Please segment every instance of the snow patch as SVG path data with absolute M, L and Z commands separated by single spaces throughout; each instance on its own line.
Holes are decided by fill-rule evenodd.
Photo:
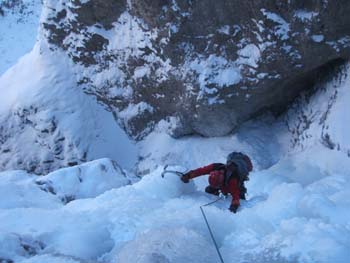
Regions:
M 258 64 L 257 64 L 260 59 L 261 55 L 259 48 L 256 45 L 252 44 L 248 44 L 242 49 L 241 49 L 237 52 L 240 57 L 238 60 L 238 64 L 242 64 L 252 66 L 250 67 L 257 68 L 258 66 Z
M 220 33 L 228 35 L 230 35 L 230 27 L 229 25 L 225 25 L 225 26 L 220 27 L 217 31 Z
M 127 108 L 122 111 L 118 113 L 118 116 L 123 119 L 130 119 L 137 116 L 138 115 L 148 111 L 148 112 L 152 113 L 154 110 L 152 106 L 144 102 L 141 102 L 137 104 L 129 104 Z
M 239 70 L 238 66 L 234 63 L 228 61 L 224 58 L 213 55 L 211 55 L 207 58 L 198 58 L 188 63 L 186 67 L 198 74 L 198 79 L 200 87 L 200 90 L 198 98 L 202 98 L 206 94 L 215 94 L 218 89 L 207 87 L 211 84 L 215 84 L 221 88 L 229 86 L 234 85 L 240 82 L 242 77 Z
M 314 12 L 305 10 L 297 10 L 296 12 L 295 10 L 294 16 L 303 22 L 311 21 L 313 19 L 319 15 L 319 13 L 318 12 Z
M 311 37 L 313 41 L 318 42 L 318 43 L 323 41 L 324 40 L 324 36 L 322 35 L 312 35 Z
M 275 13 L 267 11 L 266 9 L 262 9 L 260 10 L 266 18 L 278 24 L 279 25 L 275 26 L 275 34 L 280 37 L 281 40 L 285 40 L 289 39 L 290 25 L 279 15 Z
M 147 27 L 138 19 L 131 15 L 126 11 L 119 17 L 118 21 L 114 23 L 113 29 L 108 31 L 104 31 L 101 35 L 109 40 L 108 49 L 115 50 L 119 50 L 124 52 L 126 57 L 133 56 L 139 56 L 145 53 L 141 50 L 147 47 L 152 49 L 152 45 L 151 40 L 156 39 L 157 35 L 156 31 L 144 31 L 141 26 Z
M 138 79 L 138 78 L 142 78 L 146 76 L 149 76 L 150 72 L 150 68 L 145 66 L 141 66 L 136 68 L 134 73 L 134 77 Z

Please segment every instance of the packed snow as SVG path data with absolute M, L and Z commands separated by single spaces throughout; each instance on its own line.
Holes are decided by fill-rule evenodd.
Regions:
M 59 258 L 63 262 L 91 260 L 97 260 L 101 262 L 139 262 L 217 262 L 218 258 L 198 207 L 216 199 L 204 193 L 205 178 L 199 178 L 196 183 L 183 184 L 176 175 L 169 174 L 162 178 L 161 173 L 164 168 L 160 166 L 135 183 L 127 186 L 119 185 L 109 190 L 103 191 L 94 198 L 78 198 L 66 204 L 56 195 L 48 191 L 40 191 L 41 184 L 35 184 L 35 177 L 21 172 L 4 172 L 1 176 L 2 184 L 8 191 L 16 192 L 19 185 L 26 186 L 37 194 L 24 191 L 28 196 L 12 196 L 12 207 L 3 207 L 0 214 L 2 239 L 6 241 L 7 247 L 1 256 L 20 262 L 42 262 L 43 257 L 53 262 Z M 205 209 L 221 251 L 226 262 L 285 262 L 295 259 L 301 262 L 345 262 L 350 253 L 347 248 L 350 239 L 349 220 L 349 172 L 350 168 L 348 157 L 340 152 L 328 150 L 321 145 L 302 153 L 285 157 L 269 169 L 253 172 L 247 186 L 249 190 L 249 197 L 247 201 L 242 201 L 242 206 L 237 214 L 233 214 L 228 211 L 229 200 L 221 201 Z M 71 180 L 64 180 L 67 170 L 60 170 L 41 179 L 49 181 L 61 174 L 63 180 L 53 182 L 53 189 L 67 188 L 76 189 L 77 197 L 79 192 L 77 186 L 79 182 L 72 171 Z M 110 184 L 110 177 L 93 168 L 95 163 L 83 165 L 91 172 L 86 174 L 86 178 L 97 185 Z M 192 163 L 193 168 L 200 163 L 196 159 L 208 159 L 221 161 L 223 156 L 218 157 L 211 149 L 213 145 L 202 139 L 202 148 L 208 147 L 206 152 L 198 151 Z M 228 139 L 223 145 L 218 139 L 215 144 L 219 148 L 227 148 Z M 24 242 L 34 251 L 33 255 L 23 250 Z M 125 177 L 122 173 L 114 172 L 116 179 Z M 172 169 L 186 171 L 185 167 L 173 167 Z M 190 138 L 185 144 L 192 145 Z M 184 144 L 181 149 L 186 153 Z

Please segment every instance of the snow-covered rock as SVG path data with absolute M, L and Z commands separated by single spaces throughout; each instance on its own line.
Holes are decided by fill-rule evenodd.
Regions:
M 50 173 L 46 176 L 37 178 L 34 182 L 43 190 L 58 196 L 63 202 L 68 202 L 75 199 L 86 198 L 93 198 L 103 193 L 108 190 L 121 187 L 126 185 L 131 184 L 131 179 L 127 177 L 126 172 L 116 163 L 108 159 L 101 159 L 80 165 L 68 168 L 64 168 Z
M 262 112 L 269 110 L 279 113 L 304 89 L 310 88 L 324 71 L 324 65 L 337 65 L 350 56 L 349 1 L 313 1 L 306 4 L 299 1 L 265 1 L 252 4 L 246 1 L 220 1 L 204 0 L 196 1 L 172 0 L 88 1 L 47 0 L 44 5 L 43 25 L 42 34 L 51 43 L 51 48 L 64 51 L 76 64 L 84 65 L 84 74 L 79 81 L 79 88 L 85 89 L 114 111 L 119 118 L 128 134 L 137 139 L 144 138 L 161 121 L 168 120 L 171 134 L 177 136 L 192 134 L 211 136 L 220 136 L 228 134 L 244 122 Z
M 76 199 L 87 198 L 93 198 L 109 190 L 121 187 L 129 184 L 137 178 L 128 176 L 124 170 L 120 168 L 118 164 L 108 159 L 100 159 L 70 168 L 64 168 L 51 173 L 46 176 L 39 176 L 28 173 L 24 171 L 10 171 L 0 173 L 1 178 L 0 183 L 0 209 L 31 208 L 54 209 L 60 208 L 64 204 Z
M 112 113 L 92 97 L 76 87 L 76 73 L 73 67 L 73 63 L 69 61 L 63 53 L 53 52 L 42 42 L 37 44 L 31 52 L 22 58 L 17 65 L 13 67 L 0 77 L 0 92 L 7 95 L 0 97 L 0 170 L 17 169 L 23 169 L 35 174 L 45 174 L 62 167 L 74 165 L 91 160 L 102 158 L 110 158 L 120 163 L 126 168 L 131 168 L 136 160 L 136 148 L 133 142 L 128 139 L 124 132 L 118 125 Z

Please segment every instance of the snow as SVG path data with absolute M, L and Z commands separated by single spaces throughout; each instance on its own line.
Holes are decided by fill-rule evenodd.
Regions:
M 125 263 L 132 262 L 146 263 L 163 262 L 189 262 L 193 261 L 193 255 L 198 255 L 197 262 L 206 262 L 210 263 L 215 256 L 215 251 L 206 249 L 211 246 L 204 238 L 197 233 L 186 228 L 167 228 L 155 231 L 143 233 L 134 240 L 125 245 L 117 257 L 117 262 Z M 178 242 L 181 238 L 182 242 Z M 166 239 L 166 243 L 162 241 Z M 193 244 L 190 247 L 189 244 Z
M 149 68 L 145 66 L 140 66 L 142 67 L 138 67 L 135 69 L 134 76 L 136 78 L 141 78 L 147 76 L 149 76 L 150 72 L 150 69 Z
M 294 15 L 296 17 L 302 21 L 303 22 L 310 21 L 315 18 L 315 17 L 319 15 L 319 13 L 305 10 L 297 10 Z
M 0 54 L 1 58 L 0 67 L 0 76 L 11 67 L 16 64 L 19 58 L 20 58 L 31 50 L 36 42 L 39 23 L 39 19 L 42 6 L 41 0 L 24 0 L 18 5 L 23 5 L 24 8 L 17 6 L 11 10 L 5 9 L 5 16 L 0 16 Z M 4 1 L 0 1 L 1 4 Z
M 340 51 L 339 47 L 350 47 L 350 37 L 348 36 L 344 36 L 346 37 L 343 37 L 335 41 L 326 41 L 326 45 L 327 44 L 337 51 L 338 52 Z
M 229 25 L 225 25 L 221 27 L 217 30 L 219 33 L 220 33 L 228 35 L 230 34 L 230 27 Z
M 313 41 L 318 42 L 322 42 L 324 40 L 324 36 L 322 35 L 312 35 L 311 37 Z
M 277 14 L 266 10 L 267 9 L 262 9 L 260 10 L 266 18 L 272 21 L 278 25 L 276 26 L 275 27 L 275 31 L 276 35 L 280 37 L 281 40 L 287 40 L 289 37 L 290 27 L 289 23 L 285 22 L 287 21 Z
M 136 178 L 131 177 L 114 162 L 106 158 L 89 162 L 74 167 L 64 168 L 53 172 L 44 177 L 38 177 L 23 171 L 10 171 L 0 173 L 1 179 L 0 184 L 1 194 L 0 209 L 29 208 L 33 208 L 54 209 L 62 207 L 62 202 L 65 203 L 74 199 L 91 198 L 95 197 L 109 190 L 128 185 Z
M 61 202 L 57 197 L 49 195 L 41 190 L 35 183 L 33 174 L 32 176 L 23 171 L 11 171 L 9 172 L 4 172 L 0 173 L 1 180 L 0 181 L 0 209 L 27 208 L 57 208 L 61 206 Z
M 141 102 L 137 104 L 129 104 L 127 108 L 122 111 L 118 113 L 118 115 L 120 118 L 124 118 L 129 119 L 135 117 L 139 114 L 144 112 L 147 111 L 152 113 L 154 109 L 153 108 L 152 106 L 144 102 Z
M 350 91 L 349 93 L 350 81 L 348 77 L 343 84 L 342 88 L 338 91 L 336 104 L 334 106 L 328 117 L 331 137 L 336 141 L 348 146 L 350 149 L 350 139 L 348 135 L 350 132 L 350 116 L 347 112 L 346 109 L 350 100 Z
M 53 172 L 42 178 L 36 180 L 35 182 L 39 185 L 41 189 L 50 190 L 54 192 L 61 200 L 65 200 L 67 197 L 71 199 L 91 198 L 99 195 L 110 189 L 116 188 L 130 184 L 131 180 L 127 178 L 125 172 L 115 163 L 108 159 L 99 159 L 101 160 L 94 161 L 81 165 L 73 167 L 61 169 Z
M 79 260 L 74 260 L 73 257 L 69 256 L 59 255 L 38 255 L 40 256 L 36 256 L 26 259 L 23 260 L 22 263 L 40 263 L 44 262 L 57 263 L 81 263 L 82 261 L 78 259 Z
M 239 83 L 242 77 L 239 69 L 237 64 L 232 62 L 227 61 L 224 57 L 220 57 L 215 55 L 211 55 L 207 58 L 196 58 L 195 60 L 188 62 L 185 68 L 192 70 L 198 75 L 198 79 L 200 87 L 198 98 L 202 98 L 206 94 L 212 94 L 216 93 L 216 88 L 209 88 L 210 84 L 216 84 L 221 88 Z
M 29 259 L 19 250 L 20 246 L 16 240 L 7 243 L 6 253 L 0 255 L 16 259 L 20 262 L 39 262 L 42 257 L 54 262 L 70 257 L 68 262 L 76 260 L 101 260 L 105 262 L 154 262 L 158 260 L 165 262 L 214 262 L 218 260 L 198 206 L 216 199 L 202 192 L 206 178 L 199 178 L 189 184 L 183 184 L 176 175 L 168 174 L 163 179 L 160 175 L 164 167 L 160 166 L 138 181 L 131 185 L 116 187 L 93 198 L 77 199 L 53 209 L 43 208 L 2 209 L 0 215 L 1 225 L 0 230 L 8 240 L 13 232 L 32 238 L 31 244 L 38 242 L 44 244 L 44 248 L 37 250 L 38 255 Z M 264 262 L 291 260 L 295 259 L 300 262 L 345 262 L 349 254 L 348 249 L 350 233 L 348 228 L 349 208 L 348 195 L 350 166 L 346 155 L 319 145 L 302 153 L 286 155 L 271 168 L 264 170 L 255 169 L 247 186 L 249 190 L 248 201 L 242 201 L 242 207 L 238 213 L 234 215 L 227 210 L 230 198 L 205 208 L 205 210 L 224 258 L 228 262 L 233 258 L 239 263 L 259 259 L 263 254 Z M 180 148 L 183 155 L 167 157 L 176 162 L 194 161 L 193 166 L 213 160 L 223 161 L 225 156 L 219 151 L 213 151 L 213 145 L 229 150 L 226 139 L 216 139 L 215 143 L 202 139 L 200 144 L 188 137 L 181 146 L 175 139 L 171 146 Z M 86 179 L 99 183 L 108 182 L 108 176 L 100 177 L 95 176 L 96 163 L 87 164 Z M 68 187 L 72 183 L 63 179 L 55 182 Z M 68 174 L 67 168 L 53 173 L 53 175 Z M 168 169 L 186 171 L 184 167 L 172 166 Z M 186 145 L 196 148 L 195 155 Z M 252 153 L 254 164 L 259 162 Z M 211 150 L 201 151 L 199 147 Z M 339 166 L 338 162 L 343 162 L 344 166 Z M 216 155 L 222 158 L 214 160 Z M 313 156 L 313 163 L 308 159 Z M 194 157 L 188 161 L 189 155 Z M 163 145 L 161 140 L 157 145 Z
M 249 44 L 244 47 L 244 48 L 239 50 L 238 53 L 239 57 L 240 55 L 239 62 L 237 63 L 248 65 L 254 68 L 257 68 L 258 66 L 257 64 L 261 56 L 260 50 L 259 49 L 256 45 L 252 44 Z
M 10 202 L 1 202 L 1 216 L 7 217 L 18 214 L 10 221 L 10 226 L 0 225 L 0 240 L 6 242 L 5 250 L 0 249 L 0 258 L 28 257 L 23 243 L 35 250 L 35 254 L 41 252 L 54 256 L 59 255 L 69 255 L 74 263 L 73 258 L 94 258 L 113 247 L 113 243 L 106 228 L 99 228 L 96 222 L 88 220 L 84 223 L 69 216 L 65 211 L 63 195 L 73 196 L 78 199 L 95 197 L 111 189 L 115 189 L 130 184 L 130 180 L 120 168 L 107 159 L 101 159 L 80 166 L 58 170 L 44 177 L 38 177 L 21 171 L 3 172 L 1 176 L 1 187 L 2 201 L 10 198 Z M 18 227 L 24 227 L 19 235 L 9 229 Z M 75 221 L 75 225 L 70 230 L 71 220 Z M 67 231 L 62 230 L 66 222 Z M 37 226 L 26 228 L 34 223 Z M 50 231 L 40 232 L 42 228 Z M 79 180 L 75 180 L 77 175 L 79 175 Z M 87 249 L 93 245 L 94 249 Z M 57 247 L 57 253 L 53 253 Z
M 142 30 L 142 26 L 147 26 L 136 18 L 132 16 L 126 11 L 119 17 L 118 21 L 114 23 L 114 26 L 112 30 L 103 32 L 99 31 L 101 35 L 109 40 L 109 44 L 108 48 L 112 50 L 121 50 L 126 53 L 126 56 L 138 56 L 144 53 L 142 50 L 146 47 L 150 47 L 152 50 L 152 45 L 151 40 L 156 39 L 157 33 L 152 31 L 148 32 Z
M 346 65 L 333 80 L 321 84 L 318 90 L 311 101 L 306 98 L 301 98 L 292 108 L 287 115 L 287 120 L 290 131 L 295 134 L 299 134 L 299 138 L 293 138 L 296 149 L 303 150 L 321 142 L 329 148 L 341 151 L 344 155 L 349 155 L 350 143 L 349 139 L 347 135 L 350 131 L 349 120 L 349 116 L 346 114 L 347 110 L 347 102 L 349 99 L 349 65 Z
M 337 192 L 346 191 L 349 183 L 349 165 L 345 165 L 343 176 L 335 175 L 339 170 L 339 162 L 346 161 L 348 157 L 338 153 L 328 152 L 321 148 L 317 147 L 307 152 L 286 158 L 283 162 L 278 164 L 265 172 L 256 174 L 261 179 L 253 179 L 248 185 L 248 189 L 255 189 L 261 192 L 269 193 L 267 200 L 256 205 L 252 210 L 244 210 L 236 217 L 237 227 L 240 223 L 244 224 L 243 231 L 234 232 L 227 238 L 226 251 L 233 257 L 243 258 L 248 261 L 258 258 L 263 252 L 265 261 L 270 262 L 274 260 L 281 262 L 285 258 L 293 259 L 297 262 L 345 262 L 349 254 L 347 249 L 349 233 L 348 224 L 349 212 L 339 201 L 335 203 L 331 196 Z M 258 190 L 263 180 L 267 180 L 272 179 L 265 189 Z M 345 180 L 343 185 L 335 184 L 336 188 L 329 187 L 340 179 Z M 313 170 L 309 169 L 310 164 L 307 159 L 313 155 Z M 288 164 L 299 170 L 300 176 L 289 168 Z M 305 182 L 305 178 L 310 176 L 314 181 Z M 248 217 L 251 223 L 243 223 Z M 317 153 L 327 154 L 329 156 L 321 156 Z M 328 170 L 322 171 L 325 166 Z M 331 170 L 334 175 L 329 175 Z

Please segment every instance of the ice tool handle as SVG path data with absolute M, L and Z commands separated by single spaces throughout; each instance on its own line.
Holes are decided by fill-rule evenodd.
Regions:
M 175 174 L 180 177 L 184 176 L 184 173 L 177 171 L 171 170 L 167 170 L 168 166 L 169 165 L 166 165 L 163 170 L 162 174 L 161 175 L 163 179 L 166 173 L 170 173 Z

